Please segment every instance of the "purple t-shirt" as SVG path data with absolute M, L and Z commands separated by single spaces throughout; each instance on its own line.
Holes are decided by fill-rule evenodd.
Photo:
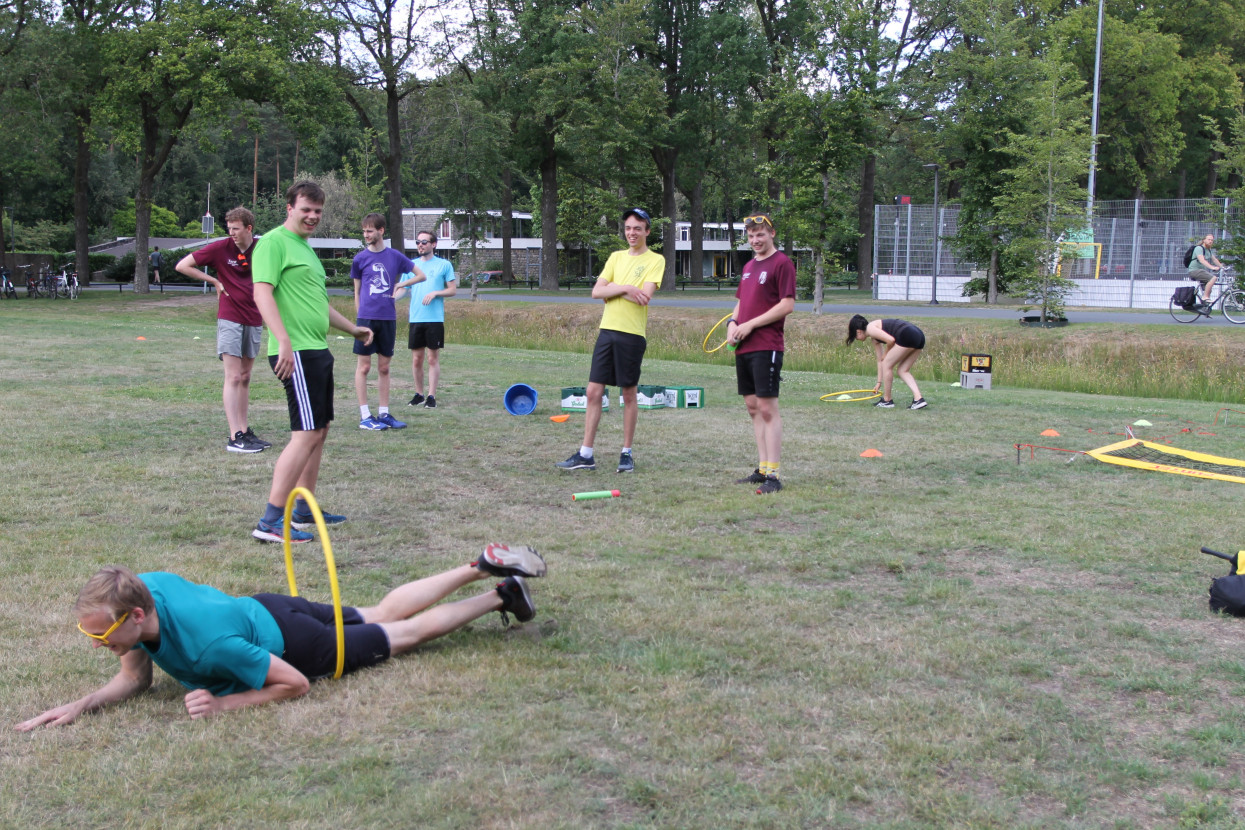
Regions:
M 354 257 L 351 269 L 351 278 L 359 282 L 359 306 L 357 314 L 358 319 L 381 320 L 396 320 L 395 302 L 392 297 L 394 287 L 401 279 L 402 274 L 412 272 L 413 262 L 400 252 L 391 248 L 378 252 L 365 249 Z

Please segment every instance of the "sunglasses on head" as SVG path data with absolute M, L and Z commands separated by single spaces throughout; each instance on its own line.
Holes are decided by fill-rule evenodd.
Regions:
M 759 214 L 753 216 L 745 217 L 744 222 L 745 226 L 750 225 L 759 225 L 763 223 L 773 229 L 774 227 L 769 217 L 763 214 Z

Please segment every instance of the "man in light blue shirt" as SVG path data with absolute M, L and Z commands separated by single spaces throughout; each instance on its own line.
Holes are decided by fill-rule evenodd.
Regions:
M 436 408 L 435 396 L 440 376 L 439 351 L 444 347 L 444 298 L 456 296 L 457 282 L 452 265 L 448 261 L 436 256 L 437 237 L 433 231 L 419 231 L 416 240 L 418 258 L 416 263 L 427 277 L 422 283 L 412 279 L 399 282 L 396 289 L 412 284 L 409 317 L 408 347 L 412 353 L 412 365 L 415 393 L 407 405 L 416 407 L 422 403 L 426 408 Z M 425 349 L 427 353 L 428 373 L 427 395 L 424 394 L 424 373 Z

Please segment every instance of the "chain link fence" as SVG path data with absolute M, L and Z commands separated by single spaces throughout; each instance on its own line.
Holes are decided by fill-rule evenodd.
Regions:
M 1092 241 L 1102 245 L 1097 284 L 1078 279 L 1081 289 L 1068 299 L 1074 304 L 1098 304 L 1148 307 L 1159 300 L 1166 304 L 1167 286 L 1152 285 L 1139 289 L 1134 282 L 1187 279 L 1182 259 L 1186 249 L 1210 232 L 1222 243 L 1240 209 L 1228 199 L 1168 199 L 1095 202 Z M 987 264 L 959 258 L 949 240 L 957 233 L 960 205 L 939 206 L 938 233 L 932 205 L 876 205 L 874 227 L 875 291 L 880 299 L 932 299 L 963 301 L 961 286 L 976 272 L 984 272 Z M 935 239 L 940 238 L 937 272 L 934 267 Z M 933 277 L 936 272 L 938 281 L 935 288 Z

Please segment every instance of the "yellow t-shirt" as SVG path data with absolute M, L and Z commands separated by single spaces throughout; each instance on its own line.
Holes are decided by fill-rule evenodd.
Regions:
M 650 282 L 660 286 L 664 275 L 665 261 L 661 255 L 650 250 L 638 256 L 631 256 L 628 250 L 620 250 L 611 254 L 599 278 L 622 285 L 630 285 L 640 287 Z M 600 325 L 600 329 L 608 329 L 645 336 L 648 309 L 620 296 L 607 300 Z

